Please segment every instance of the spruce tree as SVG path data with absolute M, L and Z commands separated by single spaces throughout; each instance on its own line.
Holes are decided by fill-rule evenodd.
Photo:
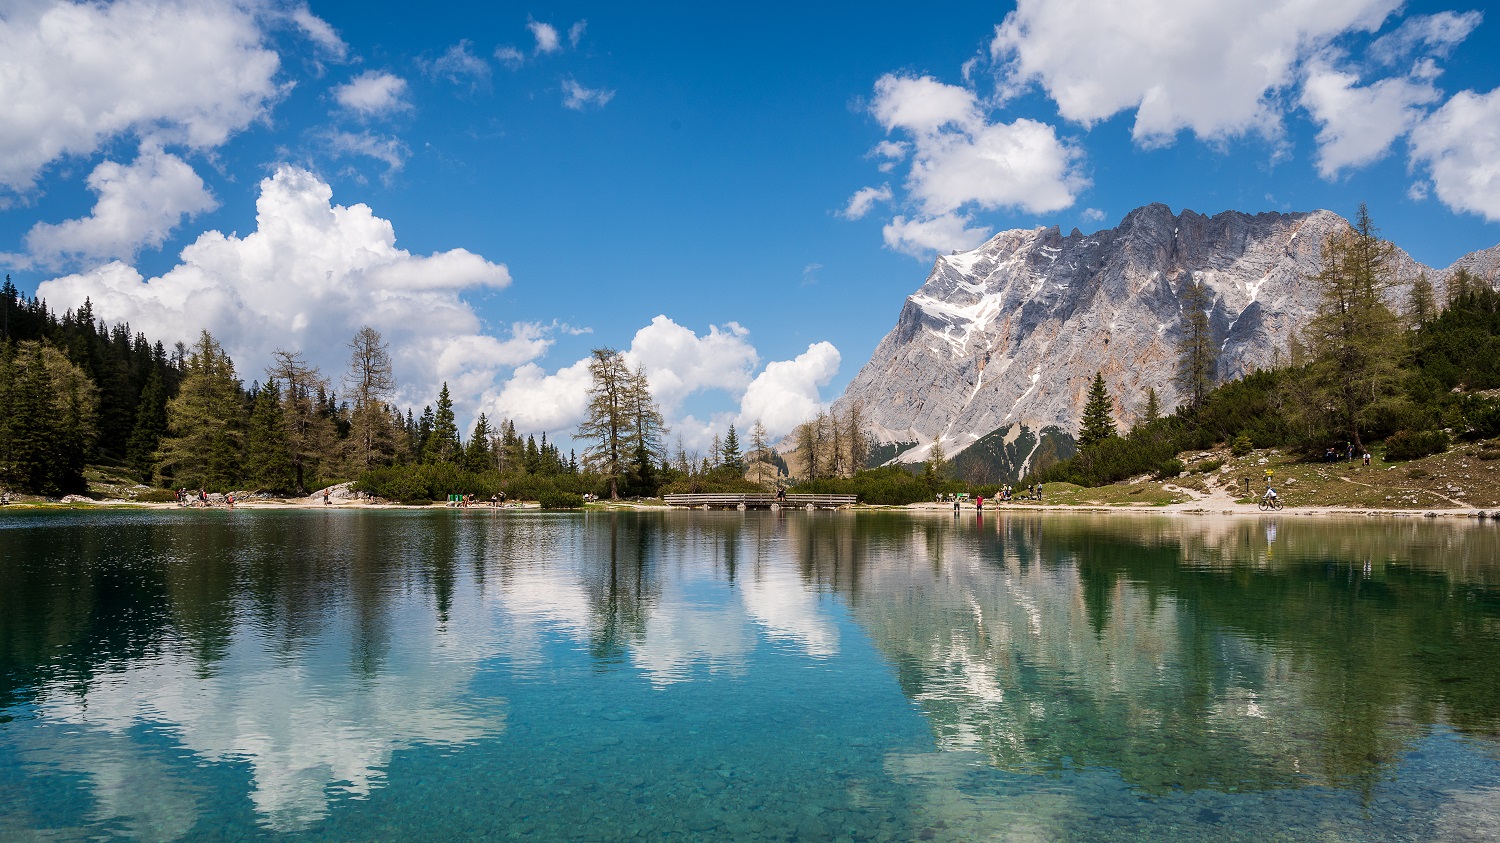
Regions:
M 61 489 L 56 471 L 56 429 L 52 405 L 52 383 L 44 362 L 41 344 L 37 342 L 24 343 L 24 350 L 12 355 L 8 413 L 4 419 L 4 460 L 0 467 L 5 473 L 4 484 L 27 492 L 53 495 Z
M 143 482 L 151 482 L 156 450 L 162 438 L 168 431 L 166 410 L 167 402 L 166 388 L 160 370 L 153 365 L 150 370 L 136 409 L 135 423 L 127 445 L 126 460 L 138 478 Z
M 452 403 L 446 380 L 442 385 L 439 395 L 431 432 L 426 443 L 424 457 L 426 462 L 437 464 L 451 464 L 456 462 L 461 452 L 461 446 Z
M 244 474 L 246 479 L 254 488 L 269 492 L 289 492 L 294 490 L 297 482 L 289 441 L 285 427 L 285 418 L 280 388 L 276 380 L 272 379 L 256 393 L 246 430 Z
M 492 432 L 485 414 L 481 413 L 476 421 L 475 427 L 464 453 L 464 468 L 469 471 L 478 473 L 491 470 L 493 466 L 491 447 Z
M 740 446 L 735 426 L 731 424 L 723 442 L 721 452 L 721 461 L 724 466 L 732 470 L 738 475 L 742 475 L 744 471 L 743 457 L 740 450 Z
M 1078 438 L 1078 446 L 1081 451 L 1118 434 L 1113 417 L 1113 410 L 1111 398 L 1101 372 L 1097 372 L 1092 382 L 1082 416 L 1082 421 Z

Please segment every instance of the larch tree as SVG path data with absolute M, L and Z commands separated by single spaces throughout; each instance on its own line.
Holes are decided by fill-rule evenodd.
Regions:
M 1393 283 L 1395 246 L 1380 238 L 1363 203 L 1352 226 L 1331 234 L 1325 241 L 1320 269 L 1310 280 L 1320 292 L 1320 305 L 1304 331 L 1311 359 L 1303 374 L 1315 407 L 1325 410 L 1327 434 L 1344 437 L 1356 448 L 1363 448 L 1362 411 L 1390 396 L 1396 387 L 1405 346 L 1398 319 L 1383 300 L 1383 294 Z
M 1101 372 L 1097 372 L 1090 386 L 1087 400 L 1083 410 L 1081 424 L 1077 443 L 1080 451 L 1119 434 L 1113 416 L 1112 401 Z
M 750 454 L 750 469 L 753 476 L 753 480 L 757 485 L 764 486 L 767 466 L 772 466 L 767 439 L 767 431 L 761 420 L 757 419 L 751 429 Z
M 283 415 L 282 429 L 287 440 L 287 449 L 294 477 L 292 487 L 297 494 L 306 494 L 311 480 L 335 470 L 334 461 L 336 436 L 334 426 L 318 404 L 316 396 L 327 391 L 328 383 L 317 368 L 307 363 L 299 352 L 277 349 L 272 352 L 272 364 L 266 368 L 267 378 L 278 382 L 282 387 L 280 407 Z
M 585 467 L 608 481 L 611 500 L 619 500 L 619 482 L 626 469 L 630 431 L 629 419 L 631 374 L 620 352 L 609 348 L 593 349 L 590 361 L 591 383 L 587 416 L 577 430 L 577 438 L 592 442 L 584 451 L 583 460 Z
M 387 403 L 396 386 L 388 346 L 375 329 L 365 325 L 347 345 L 351 352 L 348 372 L 345 377 L 345 386 L 351 397 L 349 432 L 350 465 L 354 472 L 363 472 L 392 461 L 397 450 L 396 431 L 387 408 Z
M 1148 425 L 1157 421 L 1161 418 L 1161 407 L 1159 397 L 1154 387 L 1147 388 L 1146 401 L 1138 425 L 1141 426 Z
M 628 458 L 631 484 L 636 494 L 653 495 L 659 484 L 657 478 L 657 466 L 666 464 L 664 439 L 669 431 L 651 391 L 648 378 L 643 367 L 638 366 L 628 377 L 626 400 L 629 426 Z
M 1175 382 L 1188 408 L 1195 411 L 1201 407 L 1204 400 L 1216 384 L 1217 358 L 1209 312 L 1212 302 L 1209 290 L 1197 279 L 1189 279 L 1183 287 L 1181 298 L 1183 333 L 1178 350 L 1179 356 Z
M 1408 299 L 1407 318 L 1408 325 L 1413 329 L 1419 330 L 1424 327 L 1437 316 L 1437 309 L 1434 289 L 1425 272 L 1421 272 L 1418 277 L 1413 283 Z
M 869 457 L 871 448 L 867 422 L 864 415 L 862 401 L 854 400 L 849 405 L 844 425 L 849 458 L 848 462 L 851 475 L 864 468 Z

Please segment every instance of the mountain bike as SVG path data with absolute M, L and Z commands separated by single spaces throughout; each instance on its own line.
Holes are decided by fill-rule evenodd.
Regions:
M 1258 503 L 1258 509 L 1262 511 L 1280 511 L 1283 507 L 1283 503 L 1279 495 L 1271 498 L 1262 497 Z

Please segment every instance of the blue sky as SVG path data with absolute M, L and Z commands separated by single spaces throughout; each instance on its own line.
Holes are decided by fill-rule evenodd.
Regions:
M 227 344 L 247 382 L 260 376 L 272 348 L 299 349 L 337 380 L 354 330 L 371 323 L 391 341 L 403 402 L 421 407 L 447 379 L 467 418 L 482 410 L 555 435 L 576 425 L 587 380 L 579 361 L 600 344 L 627 350 L 649 373 L 677 434 L 700 449 L 714 432 L 759 418 L 777 435 L 836 396 L 883 336 L 939 251 L 972 247 L 997 230 L 1053 224 L 1096 231 L 1152 200 L 1201 212 L 1330 209 L 1347 215 L 1364 200 L 1387 236 L 1433 266 L 1500 241 L 1500 21 L 1469 6 L 1375 0 L 1248 4 L 1226 0 L 1060 0 L 1014 4 L 759 4 L 746 11 L 706 4 L 452 4 L 126 0 L 86 6 L 48 0 L 0 3 L 0 100 L 9 116 L 0 147 L 0 254 L 19 286 L 68 307 L 89 296 L 101 316 L 171 340 L 209 328 Z

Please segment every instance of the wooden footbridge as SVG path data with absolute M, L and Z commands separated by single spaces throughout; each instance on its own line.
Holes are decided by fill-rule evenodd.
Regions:
M 665 503 L 670 507 L 712 509 L 730 509 L 739 510 L 780 508 L 813 510 L 818 509 L 833 509 L 857 504 L 857 495 L 821 494 L 788 494 L 780 499 L 774 494 L 760 493 L 744 494 L 669 494 L 664 496 Z

